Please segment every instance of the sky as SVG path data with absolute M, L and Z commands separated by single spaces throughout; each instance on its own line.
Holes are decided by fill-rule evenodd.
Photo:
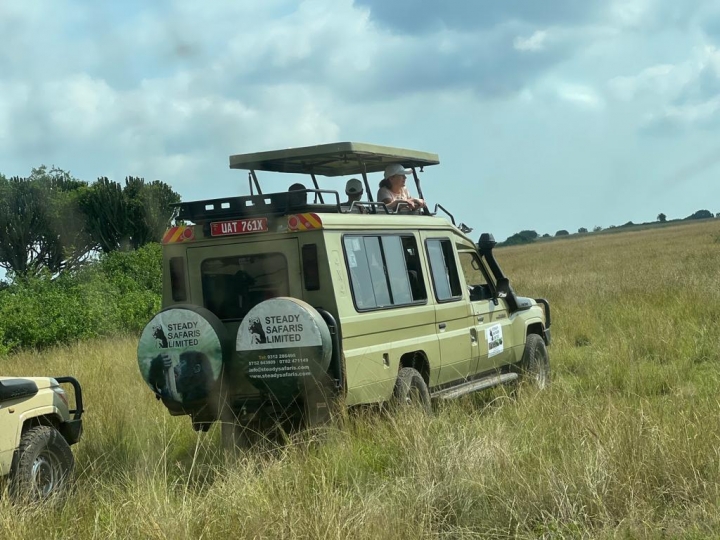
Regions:
M 438 153 L 441 164 L 422 173 L 423 190 L 431 208 L 438 202 L 478 234 L 491 231 L 499 241 L 525 228 L 544 233 L 655 220 L 661 211 L 671 219 L 685 217 L 702 208 L 720 213 L 720 3 L 715 0 L 353 0 L 283 0 L 207 2 L 184 0 L 104 2 L 91 0 L 1 0 L 0 15 L 0 175 L 26 177 L 34 166 L 55 165 L 90 183 L 102 175 L 121 182 L 128 175 L 168 182 L 184 201 L 247 194 L 247 173 L 228 168 L 228 155 L 340 141 L 364 142 Z M 283 190 L 291 183 L 286 177 L 259 173 L 266 191 Z M 342 190 L 343 180 L 320 178 L 321 187 Z

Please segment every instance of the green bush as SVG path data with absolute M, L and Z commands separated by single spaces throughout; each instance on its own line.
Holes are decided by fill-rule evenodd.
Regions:
M 54 278 L 47 274 L 18 280 L 0 292 L 0 354 L 23 348 L 41 348 L 101 336 L 140 331 L 144 325 L 160 307 L 161 293 L 161 253 L 159 244 L 150 244 L 136 251 L 112 253 L 76 272 L 65 272 Z

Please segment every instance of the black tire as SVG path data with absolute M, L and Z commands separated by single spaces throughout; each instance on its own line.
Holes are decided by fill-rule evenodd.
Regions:
M 68 488 L 74 465 L 74 458 L 71 450 L 67 442 L 55 428 L 50 426 L 38 426 L 28 430 L 22 435 L 19 447 L 11 469 L 9 491 L 11 498 L 17 501 L 39 502 L 60 495 Z
M 412 407 L 417 407 L 429 415 L 432 411 L 432 405 L 429 390 L 424 380 L 418 371 L 413 368 L 401 368 L 398 374 L 393 394 L 393 404 L 395 408 Z
M 539 390 L 544 390 L 549 386 L 551 373 L 548 352 L 542 337 L 536 334 L 529 334 L 527 337 L 524 352 L 521 360 L 519 364 L 519 376 L 521 383 L 529 384 Z
M 249 450 L 254 445 L 256 438 L 250 426 L 243 426 L 231 421 L 225 422 L 224 420 L 221 425 L 221 436 L 222 446 L 225 451 L 232 454 L 240 450 Z

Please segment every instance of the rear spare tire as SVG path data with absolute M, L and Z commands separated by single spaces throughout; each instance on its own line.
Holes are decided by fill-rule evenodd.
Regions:
M 174 414 L 194 413 L 217 401 L 219 381 L 224 359 L 229 351 L 227 333 L 221 321 L 207 309 L 191 305 L 177 305 L 162 310 L 146 325 L 139 342 L 137 354 L 140 372 L 148 385 Z
M 239 362 L 238 369 L 255 387 L 282 403 L 288 403 L 301 396 L 306 403 L 319 398 L 318 392 L 324 393 L 328 377 L 327 372 L 332 356 L 332 338 L 325 320 L 312 306 L 298 299 L 287 297 L 278 297 L 261 302 L 250 310 L 239 326 L 236 341 L 237 358 Z

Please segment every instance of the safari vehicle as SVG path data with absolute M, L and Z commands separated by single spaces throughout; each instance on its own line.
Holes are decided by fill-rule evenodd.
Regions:
M 179 203 L 175 222 L 163 239 L 163 308 L 145 327 L 138 348 L 139 367 L 146 382 L 173 415 L 191 415 L 194 427 L 205 431 L 214 420 L 222 419 L 224 442 L 242 445 L 243 433 L 262 432 L 278 422 L 293 427 L 324 421 L 335 404 L 416 403 L 429 411 L 432 400 L 449 399 L 527 376 L 542 388 L 549 380 L 550 307 L 546 300 L 517 297 L 493 254 L 495 242 L 491 234 L 482 234 L 477 244 L 466 234 L 470 231 L 440 206 L 412 214 L 400 205 L 391 211 L 382 203 L 374 202 L 368 174 L 382 172 L 390 163 L 410 167 L 418 195 L 423 197 L 419 174 L 440 162 L 435 154 L 356 143 L 340 143 L 230 156 L 230 168 L 248 170 L 249 195 Z M 337 190 L 320 189 L 317 176 L 333 177 L 362 176 L 368 200 L 344 206 Z M 257 171 L 305 174 L 313 187 L 301 190 L 264 193 L 257 178 Z
M 74 458 L 70 447 L 79 441 L 82 431 L 82 390 L 77 380 L 71 377 L 34 377 L 24 378 L 0 377 L 0 477 L 6 478 L 11 498 L 18 500 L 43 500 L 60 493 L 67 488 L 74 466 Z M 63 383 L 71 385 L 74 390 L 75 409 L 71 409 L 67 393 L 62 387 Z

